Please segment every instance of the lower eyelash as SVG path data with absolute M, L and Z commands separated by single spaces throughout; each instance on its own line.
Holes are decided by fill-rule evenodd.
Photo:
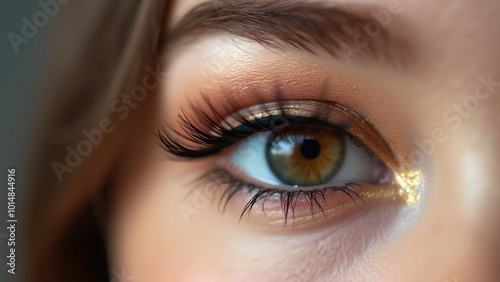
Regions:
M 268 188 L 260 187 L 252 183 L 246 182 L 237 178 L 228 171 L 224 169 L 216 169 L 208 172 L 197 179 L 197 182 L 203 182 L 207 181 L 224 190 L 218 201 L 217 208 L 223 214 L 232 197 L 239 192 L 244 192 L 252 196 L 243 209 L 240 215 L 239 222 L 245 215 L 249 216 L 256 203 L 262 200 L 261 208 L 265 215 L 265 201 L 272 197 L 278 197 L 281 203 L 281 207 L 284 214 L 284 223 L 286 224 L 290 214 L 294 219 L 295 211 L 296 202 L 300 200 L 305 200 L 309 207 L 313 216 L 315 205 L 325 215 L 323 207 L 319 200 L 327 201 L 325 195 L 339 192 L 346 194 L 356 204 L 355 198 L 359 198 L 362 202 L 366 202 L 361 197 L 354 189 L 362 187 L 360 183 L 350 182 L 336 186 L 326 186 L 320 189 L 308 190 L 303 190 L 289 191 L 276 188 Z

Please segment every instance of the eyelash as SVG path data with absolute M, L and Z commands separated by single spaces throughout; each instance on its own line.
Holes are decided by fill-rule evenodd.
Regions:
M 326 202 L 325 194 L 332 193 L 341 192 L 346 194 L 356 204 L 355 197 L 364 202 L 361 197 L 353 188 L 363 186 L 359 183 L 349 182 L 339 186 L 325 186 L 320 189 L 308 190 L 298 190 L 292 191 L 282 190 L 275 188 L 265 188 L 237 179 L 229 171 L 222 169 L 216 169 L 209 172 L 197 179 L 202 184 L 206 179 L 217 185 L 229 185 L 224 190 L 217 204 L 218 210 L 223 214 L 231 198 L 237 193 L 242 191 L 250 195 L 253 194 L 243 209 L 239 218 L 239 222 L 245 215 L 249 216 L 251 211 L 256 203 L 262 200 L 261 206 L 264 213 L 265 201 L 271 197 L 278 196 L 281 203 L 281 207 L 284 214 L 284 223 L 287 223 L 289 212 L 295 219 L 295 203 L 301 199 L 305 200 L 310 209 L 312 215 L 314 215 L 314 206 L 316 205 L 323 214 L 325 214 L 323 207 L 319 200 L 320 199 Z
M 191 103 L 190 107 L 196 116 L 195 120 L 181 108 L 181 114 L 178 115 L 181 132 L 170 128 L 164 128 L 158 131 L 158 138 L 160 145 L 168 154 L 185 159 L 199 159 L 213 155 L 230 146 L 257 133 L 273 131 L 280 128 L 314 124 L 320 127 L 327 127 L 341 136 L 347 136 L 356 146 L 361 147 L 373 158 L 372 152 L 362 143 L 344 130 L 342 126 L 334 126 L 321 121 L 316 117 L 307 118 L 296 116 L 290 116 L 283 114 L 283 109 L 280 109 L 281 114 L 268 116 L 250 120 L 234 109 L 231 109 L 235 119 L 240 125 L 233 127 L 228 123 L 224 121 L 224 117 L 206 96 L 202 96 L 208 108 L 209 112 Z M 249 216 L 251 211 L 256 203 L 262 200 L 262 210 L 264 211 L 265 200 L 278 195 L 286 224 L 290 213 L 294 219 L 296 201 L 303 200 L 309 205 L 312 215 L 314 215 L 314 205 L 324 214 L 324 210 L 320 200 L 326 201 L 325 195 L 338 192 L 345 193 L 356 204 L 355 198 L 365 202 L 353 188 L 363 187 L 360 183 L 348 182 L 343 185 L 329 186 L 311 190 L 295 190 L 291 191 L 283 189 L 262 187 L 239 179 L 227 170 L 218 168 L 207 172 L 197 179 L 195 188 L 199 188 L 203 183 L 212 183 L 219 187 L 227 185 L 221 195 L 217 205 L 220 212 L 223 213 L 232 197 L 240 191 L 252 195 L 240 215 L 240 221 L 245 215 Z M 186 141 L 197 145 L 197 147 L 186 145 Z M 173 136 L 180 137 L 181 141 Z M 210 132 L 204 129 L 209 128 Z M 321 113 L 317 113 L 318 118 Z

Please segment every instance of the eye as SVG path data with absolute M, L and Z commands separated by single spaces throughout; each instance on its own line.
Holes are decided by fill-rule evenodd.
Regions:
M 313 127 L 300 126 L 295 128 L 286 129 L 277 133 L 271 132 L 259 134 L 249 138 L 237 146 L 232 153 L 231 160 L 237 168 L 249 177 L 261 183 L 277 186 L 301 187 L 306 186 L 315 186 L 353 181 L 364 182 L 372 182 L 377 177 L 376 173 L 382 165 L 378 158 L 370 156 L 366 149 L 355 144 L 349 137 L 330 129 L 317 126 Z
M 228 206 L 241 210 L 240 221 L 244 215 L 255 214 L 269 224 L 280 222 L 287 224 L 290 215 L 295 226 L 301 222 L 316 221 L 318 213 L 322 213 L 326 219 L 327 215 L 349 214 L 340 210 L 356 210 L 353 206 L 360 207 L 359 203 L 369 199 L 380 200 L 386 198 L 396 200 L 398 191 L 393 184 L 394 173 L 393 169 L 397 164 L 392 150 L 378 130 L 363 116 L 351 109 L 333 102 L 301 100 L 282 101 L 252 106 L 241 110 L 229 109 L 229 116 L 217 111 L 215 106 L 205 99 L 211 112 L 207 112 L 205 108 L 190 105 L 196 118 L 184 113 L 180 118 L 180 131 L 168 129 L 159 132 L 160 145 L 172 155 L 184 158 L 195 159 L 214 157 L 214 161 L 198 179 L 196 188 L 215 189 L 219 209 L 223 214 Z

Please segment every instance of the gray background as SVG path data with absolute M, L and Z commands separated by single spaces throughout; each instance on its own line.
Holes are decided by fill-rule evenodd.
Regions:
M 41 27 L 35 37 L 31 38 L 28 43 L 19 45 L 19 53 L 16 54 L 7 36 L 10 31 L 22 36 L 21 30 L 23 25 L 21 18 L 25 17 L 31 20 L 34 13 L 41 10 L 36 1 L 1 0 L 0 5 L 0 92 L 1 96 L 0 121 L 1 138 L 0 145 L 1 166 L 0 217 L 0 281 L 23 281 L 22 276 L 27 269 L 23 269 L 23 237 L 27 234 L 22 234 L 25 227 L 21 214 L 26 211 L 25 194 L 27 189 L 26 184 L 28 167 L 30 163 L 31 147 L 35 144 L 37 139 L 32 130 L 36 124 L 35 119 L 38 110 L 37 106 L 42 98 L 39 91 L 39 74 L 43 72 L 43 66 L 38 62 L 45 52 L 41 48 L 46 33 L 51 26 L 51 18 L 46 26 Z M 16 232 L 16 276 L 7 273 L 7 241 L 5 237 L 7 233 L 7 168 L 16 168 L 16 213 L 18 221 Z M 34 233 L 29 236 L 36 236 Z

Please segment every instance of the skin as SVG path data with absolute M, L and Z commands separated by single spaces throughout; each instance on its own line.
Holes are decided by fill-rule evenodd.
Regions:
M 222 33 L 208 33 L 166 55 L 166 78 L 157 94 L 138 108 L 140 118 L 132 126 L 133 133 L 113 185 L 107 237 L 111 269 L 123 270 L 140 281 L 493 281 L 499 277 L 500 225 L 500 192 L 495 184 L 500 182 L 499 167 L 500 118 L 498 114 L 500 83 L 499 26 L 500 3 L 492 0 L 470 1 L 462 0 L 422 1 L 412 4 L 402 0 L 403 9 L 399 16 L 410 29 L 409 39 L 419 56 L 406 73 L 379 67 L 342 62 L 324 54 L 314 55 L 298 50 L 274 51 L 251 42 L 234 40 Z M 370 120 L 391 143 L 399 161 L 409 167 L 416 151 L 424 152 L 424 161 L 411 167 L 424 173 L 425 181 L 422 198 L 417 204 L 408 205 L 400 201 L 382 200 L 371 201 L 366 205 L 333 217 L 310 219 L 296 229 L 270 224 L 264 215 L 258 213 L 238 224 L 242 203 L 234 200 L 222 216 L 209 201 L 215 195 L 202 191 L 186 198 L 190 182 L 215 164 L 217 157 L 185 162 L 170 160 L 158 146 L 150 129 L 156 130 L 166 123 L 175 126 L 180 105 L 186 105 L 187 100 L 201 101 L 200 91 L 206 93 L 216 104 L 232 94 L 248 106 L 275 99 L 271 92 L 274 78 L 282 84 L 287 99 L 318 99 L 317 85 L 326 78 L 330 83 L 326 100 L 336 101 L 361 113 Z M 183 1 L 174 7 L 173 22 L 196 5 L 200 1 Z M 368 0 L 359 2 L 383 9 L 386 5 L 385 1 Z M 260 99 L 247 94 L 249 85 L 263 94 Z M 482 86 L 480 76 L 495 81 L 488 87 Z M 179 210 L 187 206 L 192 208 L 188 217 Z M 483 98 L 474 100 L 478 87 Z M 428 155 L 419 144 L 427 143 Z

